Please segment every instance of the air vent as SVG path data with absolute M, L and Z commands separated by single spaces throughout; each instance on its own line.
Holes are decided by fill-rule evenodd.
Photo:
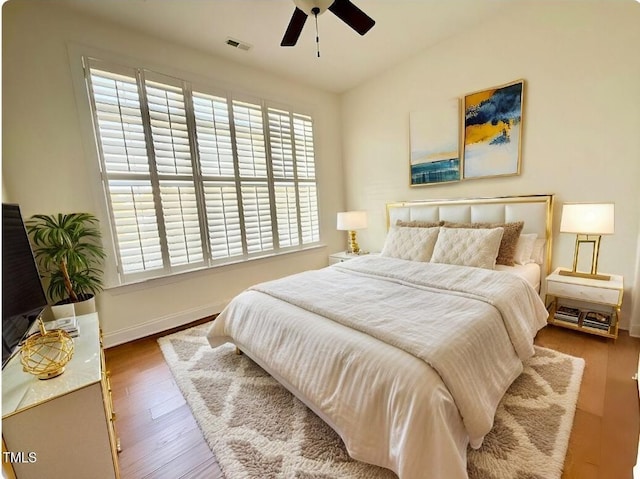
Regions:
M 249 44 L 235 39 L 229 37 L 229 38 L 226 39 L 226 44 L 235 48 L 245 51 L 247 51 L 253 47 Z

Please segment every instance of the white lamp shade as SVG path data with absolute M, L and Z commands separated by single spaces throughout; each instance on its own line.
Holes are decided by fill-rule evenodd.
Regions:
M 567 233 L 601 235 L 610 234 L 614 233 L 614 203 L 597 204 L 589 203 L 581 203 L 577 204 L 563 204 L 560 232 Z
M 350 231 L 354 230 L 365 229 L 367 226 L 367 213 L 364 211 L 351 211 L 347 212 L 341 212 L 337 213 L 337 230 L 346 230 Z

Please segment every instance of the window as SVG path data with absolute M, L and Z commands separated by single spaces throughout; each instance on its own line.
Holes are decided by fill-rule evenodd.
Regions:
M 144 70 L 113 66 L 91 59 L 85 59 L 85 70 L 93 114 L 103 182 L 115 236 L 119 272 L 124 282 L 237 261 L 299 248 L 319 242 L 319 229 L 312 118 L 307 115 L 269 106 L 265 101 L 244 101 L 229 95 L 218 96 L 192 90 L 191 83 Z

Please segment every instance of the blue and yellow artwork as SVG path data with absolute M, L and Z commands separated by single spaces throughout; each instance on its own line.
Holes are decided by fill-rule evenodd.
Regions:
M 459 129 L 459 99 L 431 101 L 424 110 L 410 113 L 410 137 L 411 149 L 410 170 L 411 176 L 410 185 L 414 186 L 456 181 L 460 180 Z
M 520 149 L 522 129 L 522 113 L 524 81 L 521 80 L 507 85 L 467 95 L 464 100 L 464 134 L 463 175 L 464 179 L 493 176 L 516 175 L 520 173 Z

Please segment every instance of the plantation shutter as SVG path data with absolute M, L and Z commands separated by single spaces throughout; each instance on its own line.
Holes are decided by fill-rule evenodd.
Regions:
M 278 230 L 278 235 L 280 247 L 285 247 L 294 246 L 299 244 L 298 215 L 295 184 L 291 182 L 275 182 L 275 189 L 276 211 Z
M 291 247 L 299 244 L 298 213 L 295 182 L 289 180 L 295 179 L 293 143 L 290 113 L 269 107 L 268 111 L 269 133 L 269 141 L 274 181 L 275 201 L 278 238 L 280 247 Z
M 168 250 L 171 265 L 175 266 L 199 262 L 203 261 L 203 254 L 195 189 L 192 182 L 168 181 L 160 181 L 160 190 Z
M 243 101 L 233 100 L 233 118 L 239 175 L 240 179 L 244 225 L 247 251 L 248 254 L 260 253 L 274 249 L 270 194 L 269 193 L 266 149 L 262 109 L 261 105 Z M 253 178 L 262 178 L 264 181 L 254 181 Z
M 193 99 L 198 145 L 201 169 L 204 176 L 225 177 L 235 177 L 230 123 L 227 100 L 223 98 L 194 92 Z
M 248 177 L 263 178 L 267 178 L 266 153 L 264 131 L 261 106 L 249 103 L 233 100 L 233 115 L 236 145 L 239 168 L 239 176 L 242 178 Z
M 281 179 L 294 179 L 293 139 L 290 116 L 288 112 L 283 111 L 272 108 L 268 108 L 269 130 L 269 135 L 274 178 Z
M 235 180 L 235 171 L 231 130 L 228 102 L 225 98 L 194 92 L 193 101 L 196 128 L 197 144 L 204 187 L 204 194 L 206 209 L 207 226 L 212 260 L 220 260 L 244 255 L 238 198 Z
M 158 228 L 155 211 L 154 200 L 150 181 L 140 180 L 129 181 L 111 180 L 109 184 L 109 191 L 117 238 L 122 269 L 125 274 L 157 269 L 162 268 L 163 264 Z
M 244 221 L 247 249 L 248 254 L 263 252 L 273 249 L 273 236 L 270 205 L 269 192 L 267 183 L 255 183 L 243 182 L 241 186 L 242 198 L 242 202 L 244 213 Z
M 196 190 L 193 175 L 193 162 L 187 122 L 187 114 L 182 86 L 176 86 L 145 79 L 146 100 L 149 113 L 154 159 L 158 180 L 166 240 L 166 246 L 171 267 L 202 263 L 204 259 Z
M 146 91 L 156 166 L 158 174 L 180 175 L 192 175 L 192 166 L 185 108 L 183 94 L 181 88 L 160 84 L 146 79 Z
M 319 223 L 318 216 L 317 193 L 316 184 L 299 184 L 300 210 L 300 216 L 302 240 L 303 245 L 319 241 Z
M 303 244 L 315 243 L 320 240 L 319 227 L 317 191 L 315 169 L 315 159 L 313 133 L 313 124 L 310 116 L 297 114 L 292 114 L 292 118 L 296 168 L 300 207 L 300 220 Z
M 313 133 L 311 117 L 293 114 L 280 109 L 268 108 L 269 128 L 269 141 L 272 159 L 279 241 L 281 247 L 286 247 L 311 243 L 319 241 L 319 229 L 313 146 Z
M 106 71 L 98 68 L 90 68 L 90 83 L 93 108 L 99 148 L 102 160 L 101 169 L 106 176 L 106 185 L 117 239 L 120 264 L 123 274 L 129 274 L 163 268 L 160 239 L 152 189 L 138 89 L 135 71 L 131 70 L 129 75 Z
M 107 64 L 98 60 L 84 59 L 104 186 L 115 238 L 119 269 L 123 282 L 271 254 L 319 241 L 318 213 L 311 117 L 262 105 L 263 101 L 233 99 L 228 95 L 193 92 L 190 83 L 149 71 Z
M 124 172 L 129 173 L 149 173 L 145 140 L 137 85 L 134 71 L 130 77 L 95 69 L 91 69 L 91 80 L 95 112 L 103 159 L 103 165 L 107 172 L 112 173 Z
M 212 258 L 216 260 L 237 257 L 243 254 L 241 225 L 237 193 L 235 183 L 225 182 L 220 183 L 207 181 L 204 185 L 204 190 L 207 213 L 207 221 Z

